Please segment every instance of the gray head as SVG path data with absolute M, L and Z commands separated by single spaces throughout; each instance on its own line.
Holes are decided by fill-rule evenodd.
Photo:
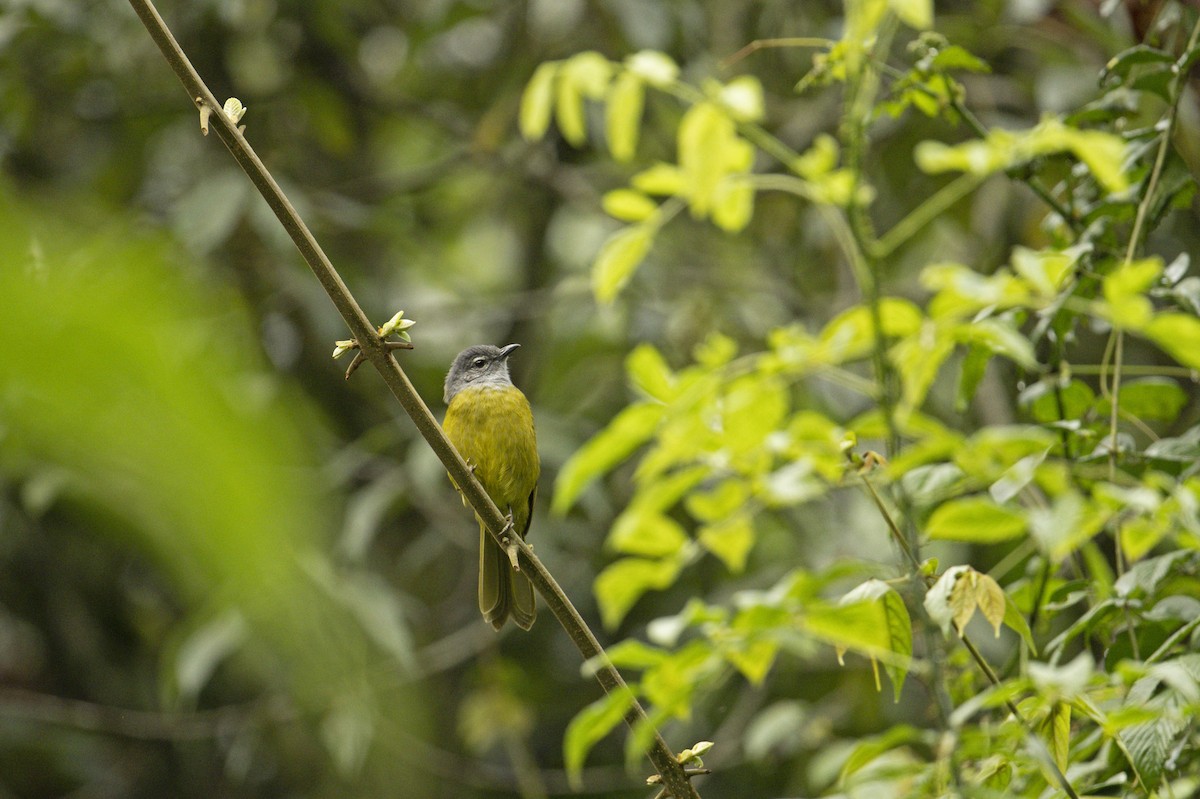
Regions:
M 460 352 L 454 361 L 445 379 L 444 400 L 447 404 L 464 388 L 485 386 L 496 387 L 512 386 L 507 363 L 508 356 L 521 345 L 510 344 L 503 347 L 497 347 L 490 345 L 475 345 Z

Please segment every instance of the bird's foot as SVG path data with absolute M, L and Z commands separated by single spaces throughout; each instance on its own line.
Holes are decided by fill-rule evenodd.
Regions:
M 520 571 L 518 556 L 518 545 L 515 536 L 511 535 L 514 529 L 514 522 L 511 512 L 506 517 L 505 527 L 502 529 L 500 537 L 511 565 L 514 571 Z

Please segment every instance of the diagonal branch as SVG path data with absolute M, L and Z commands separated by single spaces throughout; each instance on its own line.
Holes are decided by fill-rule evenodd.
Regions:
M 347 324 L 363 355 L 376 369 L 497 542 L 505 525 L 504 517 L 445 436 L 441 428 L 301 218 L 240 131 L 199 76 L 150 0 L 130 0 L 131 5 L 198 108 L 207 110 L 210 125 L 271 208 Z M 630 691 L 619 672 L 612 666 L 597 639 L 551 574 L 523 541 L 517 538 L 517 548 L 521 566 L 586 661 L 594 658 L 602 664 L 595 674 L 606 693 Z M 657 732 L 647 753 L 671 796 L 681 799 L 700 799 L 684 770 L 663 739 Z M 649 723 L 644 710 L 635 699 L 624 720 L 632 727 Z

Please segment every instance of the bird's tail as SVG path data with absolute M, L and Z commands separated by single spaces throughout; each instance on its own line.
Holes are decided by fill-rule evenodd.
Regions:
M 527 576 L 512 569 L 507 554 L 481 524 L 480 531 L 480 554 L 478 596 L 480 610 L 485 619 L 498 631 L 510 615 L 521 629 L 530 630 L 536 618 L 536 603 L 532 586 Z

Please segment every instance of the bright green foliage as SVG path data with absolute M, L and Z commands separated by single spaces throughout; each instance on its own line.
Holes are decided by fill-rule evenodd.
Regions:
M 933 141 L 921 142 L 914 154 L 917 164 L 927 172 L 961 171 L 979 175 L 986 175 L 1027 163 L 1037 157 L 1067 152 L 1086 164 L 1103 189 L 1117 194 L 1128 188 L 1128 181 L 1123 172 L 1128 146 L 1126 141 L 1119 136 L 1105 132 L 1081 130 L 1066 125 L 1056 118 L 1049 117 L 1030 130 L 1018 132 L 994 130 L 984 139 L 953 146 Z
M 630 500 L 613 524 L 606 544 L 620 556 L 596 578 L 595 595 L 607 627 L 623 625 L 648 592 L 671 592 L 701 568 L 737 580 L 773 548 L 772 535 L 898 542 L 892 564 L 796 565 L 769 588 L 742 588 L 725 604 L 692 597 L 680 613 L 652 621 L 646 632 L 661 649 L 619 644 L 626 665 L 642 673 L 637 690 L 662 718 L 687 719 L 721 683 L 724 663 L 753 685 L 770 685 L 780 660 L 856 652 L 887 672 L 899 702 L 917 673 L 939 700 L 956 751 L 942 752 L 935 732 L 903 725 L 856 745 L 842 760 L 840 784 L 849 795 L 1050 795 L 1068 776 L 1080 794 L 1121 783 L 1192 785 L 1173 756 L 1196 732 L 1179 721 L 1200 695 L 1195 664 L 1177 655 L 1196 641 L 1199 433 L 1179 422 L 1196 396 L 1176 378 L 1200 367 L 1200 281 L 1188 276 L 1187 255 L 1137 257 L 1150 231 L 1192 196 L 1191 180 L 1171 157 L 1166 122 L 1183 89 L 1177 75 L 1196 58 L 1141 44 L 1111 59 L 1102 76 L 1102 96 L 1073 116 L 1047 114 L 1027 129 L 984 128 L 973 115 L 963 75 L 987 73 L 993 65 L 937 33 L 922 33 L 909 44 L 907 69 L 880 69 L 899 23 L 923 29 L 933 22 L 929 3 L 847 2 L 843 39 L 824 45 L 797 90 L 843 85 L 849 99 L 837 135 L 820 133 L 799 153 L 764 131 L 763 87 L 752 77 L 684 86 L 671 62 L 644 52 L 620 66 L 683 105 L 675 136 L 677 161 L 638 165 L 627 187 L 606 194 L 605 211 L 629 224 L 602 248 L 593 270 L 597 298 L 612 303 L 646 254 L 650 237 L 633 233 L 650 224 L 663 236 L 677 207 L 732 234 L 754 225 L 759 191 L 782 191 L 815 208 L 839 247 L 859 293 L 816 324 L 777 325 L 744 354 L 716 332 L 687 359 L 639 343 L 625 362 L 635 402 L 566 463 L 554 508 L 568 512 L 586 485 L 637 454 Z M 921 295 L 889 291 L 888 258 L 988 176 L 1028 183 L 1046 203 L 1043 238 L 1013 246 L 986 268 L 961 256 L 928 257 L 920 271 Z M 910 157 L 927 174 L 967 173 L 876 239 L 869 210 L 877 195 L 864 164 L 878 116 L 902 119 L 911 108 L 943 125 L 944 137 L 920 143 Z M 805 518 L 857 500 L 864 489 L 876 520 L 813 531 Z M 973 414 L 1008 399 L 1015 410 L 1008 424 L 980 425 Z M 939 639 L 915 634 L 932 626 L 946 633 L 945 652 L 929 653 Z M 1156 126 L 1131 127 L 1134 112 L 1164 115 Z M 1103 345 L 1089 364 L 1080 341 L 1098 335 Z M 1166 714 L 1156 721 L 1138 706 L 1148 701 Z M 920 559 L 931 548 L 954 566 Z M 966 142 L 952 129 L 965 124 L 974 131 Z M 968 654 L 955 640 L 983 641 Z M 1155 346 L 1158 360 L 1137 360 Z

